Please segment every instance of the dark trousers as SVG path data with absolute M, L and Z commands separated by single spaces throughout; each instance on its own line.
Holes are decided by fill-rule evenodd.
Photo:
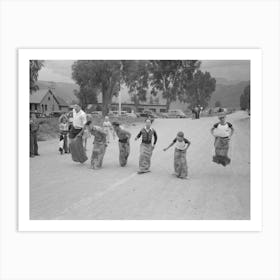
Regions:
M 68 138 L 67 133 L 61 133 L 60 137 L 60 141 L 63 140 L 63 149 L 66 154 L 68 151 Z
M 30 155 L 37 155 L 38 153 L 38 148 L 37 137 L 37 133 L 34 133 L 30 132 Z

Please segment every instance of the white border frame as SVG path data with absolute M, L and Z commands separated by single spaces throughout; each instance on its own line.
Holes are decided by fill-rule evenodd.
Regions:
M 18 230 L 21 231 L 172 231 L 206 231 L 262 231 L 262 156 L 259 151 L 262 146 L 262 63 L 261 59 L 262 55 L 260 49 L 18 49 L 18 76 L 19 84 L 18 95 L 19 101 L 18 124 L 19 134 L 18 149 L 19 153 L 18 168 L 19 175 L 18 180 Z M 251 216 L 251 220 L 194 220 L 186 220 L 182 221 L 174 220 L 144 220 L 140 221 L 130 220 L 48 220 L 29 220 L 29 150 L 25 148 L 29 146 L 29 131 L 26 126 L 29 122 L 29 59 L 56 60 L 72 60 L 85 59 L 100 60 L 112 59 L 188 59 L 211 60 L 251 60 L 251 66 L 251 141 L 251 187 L 250 191 L 251 197 L 250 212 Z

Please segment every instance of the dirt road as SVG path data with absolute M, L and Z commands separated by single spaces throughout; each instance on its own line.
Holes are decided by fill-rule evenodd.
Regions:
M 198 120 L 184 119 L 157 119 L 153 126 L 156 130 L 159 138 L 152 159 L 151 173 L 141 175 L 137 174 L 140 141 L 135 142 L 134 138 L 141 126 L 133 126 L 128 129 L 132 132 L 131 150 L 128 166 L 124 168 L 120 167 L 118 161 L 118 144 L 116 140 L 111 142 L 105 154 L 103 169 L 99 170 L 89 169 L 89 160 L 85 164 L 74 163 L 69 155 L 59 155 L 58 150 L 58 140 L 39 142 L 39 152 L 41 156 L 30 159 L 30 219 L 37 219 L 180 219 L 250 219 L 250 120 L 245 112 L 237 112 L 228 116 L 227 120 L 233 124 L 235 132 L 231 142 L 230 156 L 232 160 L 231 166 L 223 167 L 212 162 L 213 149 L 213 138 L 210 134 L 210 128 L 217 121 L 217 117 L 202 118 Z M 187 155 L 190 180 L 183 180 L 172 176 L 173 170 L 173 147 L 166 152 L 162 151 L 175 137 L 179 130 L 185 131 L 185 136 L 192 142 Z M 92 138 L 88 143 L 88 153 L 89 159 L 92 150 Z

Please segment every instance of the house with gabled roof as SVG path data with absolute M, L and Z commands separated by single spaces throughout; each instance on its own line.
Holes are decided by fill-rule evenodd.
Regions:
M 41 113 L 43 113 L 47 115 L 53 112 L 68 112 L 69 110 L 69 106 L 65 100 L 58 96 L 54 94 L 54 89 L 40 89 L 30 94 L 30 111 Z

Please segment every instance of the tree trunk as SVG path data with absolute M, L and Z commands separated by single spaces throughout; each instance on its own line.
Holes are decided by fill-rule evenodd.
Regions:
M 84 97 L 83 108 L 84 112 L 86 109 L 88 104 L 86 94 L 84 94 L 83 97 Z
M 139 101 L 137 97 L 135 97 L 134 102 L 136 112 L 138 112 L 139 106 Z
M 109 112 L 109 107 L 111 103 L 111 101 L 110 94 L 108 93 L 103 93 L 102 96 L 102 114 L 104 118 Z
M 170 97 L 167 97 L 166 101 L 166 105 L 167 111 L 169 111 L 171 102 Z

